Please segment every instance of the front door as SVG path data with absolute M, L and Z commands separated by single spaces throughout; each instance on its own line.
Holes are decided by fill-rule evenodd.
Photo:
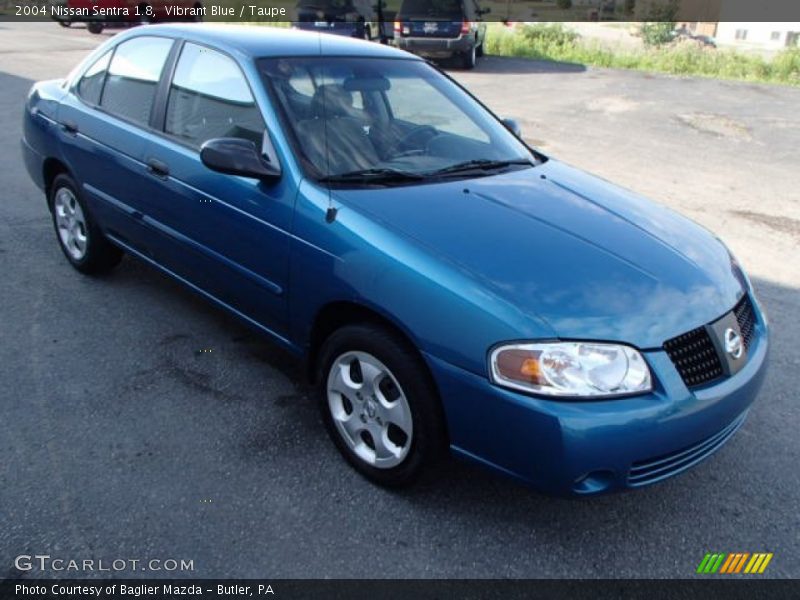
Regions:
M 288 262 L 290 242 L 289 231 L 296 192 L 294 184 L 286 177 L 273 181 L 263 181 L 213 172 L 201 163 L 199 151 L 204 142 L 212 138 L 229 137 L 247 139 L 264 148 L 265 124 L 246 79 L 233 58 L 207 47 L 186 42 L 181 50 L 168 93 L 163 126 L 166 136 L 151 143 L 145 150 L 145 162 L 152 167 L 150 182 L 144 193 L 148 196 L 145 224 L 156 231 L 161 240 L 158 261 L 217 299 L 281 337 L 285 337 L 287 325 Z

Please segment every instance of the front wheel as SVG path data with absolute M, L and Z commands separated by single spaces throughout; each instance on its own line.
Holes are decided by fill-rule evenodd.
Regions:
M 68 28 L 71 26 L 71 22 L 68 20 L 59 20 L 58 22 L 61 27 Z
M 88 31 L 93 34 L 101 34 L 104 28 L 103 24 L 94 22 L 90 22 L 87 26 Z
M 345 326 L 336 332 L 324 343 L 319 360 L 319 400 L 324 422 L 333 442 L 351 465 L 370 480 L 384 486 L 397 487 L 409 484 L 440 456 L 446 440 L 440 403 L 421 358 L 403 340 L 385 329 L 372 325 Z
M 53 222 L 61 250 L 74 268 L 86 274 L 96 274 L 108 271 L 118 264 L 122 257 L 122 251 L 107 240 L 94 222 L 85 203 L 79 194 L 77 185 L 69 176 L 62 174 L 56 177 L 51 187 L 49 199 Z

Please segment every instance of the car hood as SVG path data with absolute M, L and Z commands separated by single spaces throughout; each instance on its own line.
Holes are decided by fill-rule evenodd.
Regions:
M 546 321 L 558 338 L 621 341 L 644 349 L 660 347 L 665 340 L 713 320 L 731 309 L 747 288 L 745 277 L 723 244 L 706 229 L 668 209 L 572 167 L 551 160 L 537 167 L 494 176 L 409 187 L 333 191 L 334 197 L 391 230 L 414 241 L 438 259 L 454 264 L 517 308 Z

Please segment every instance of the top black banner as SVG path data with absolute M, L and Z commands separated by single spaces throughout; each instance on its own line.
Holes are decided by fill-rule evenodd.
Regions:
M 264 22 L 328 24 L 362 22 L 381 23 L 388 31 L 400 19 L 431 23 L 470 20 L 504 22 L 564 22 L 603 21 L 634 22 L 653 21 L 686 23 L 753 22 L 794 23 L 800 36 L 800 3 L 796 0 L 0 0 L 0 20 L 38 21 L 50 19 L 61 21 L 131 22 L 138 19 L 214 21 L 219 22 Z

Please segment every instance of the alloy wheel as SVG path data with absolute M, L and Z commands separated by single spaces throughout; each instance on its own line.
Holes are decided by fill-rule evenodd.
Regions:
M 328 405 L 337 431 L 348 447 L 357 457 L 372 467 L 383 469 L 389 469 L 402 463 L 411 448 L 413 429 L 411 410 L 407 398 L 397 380 L 388 368 L 370 353 L 351 351 L 343 354 L 333 361 L 327 377 L 327 393 Z
M 66 187 L 62 187 L 56 193 L 54 200 L 54 209 L 58 233 L 62 244 L 72 258 L 77 261 L 82 260 L 86 254 L 88 241 L 87 224 L 83 211 L 73 192 Z

